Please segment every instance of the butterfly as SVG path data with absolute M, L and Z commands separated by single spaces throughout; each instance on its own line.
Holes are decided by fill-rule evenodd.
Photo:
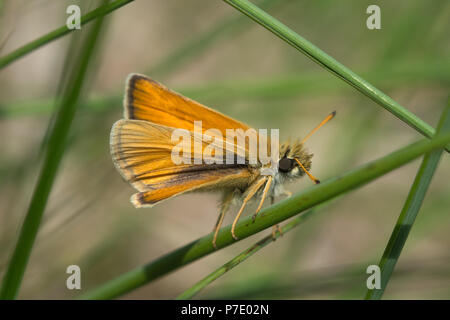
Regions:
M 252 131 L 258 139 L 262 135 L 246 124 L 227 116 L 179 94 L 143 75 L 131 74 L 127 80 L 124 102 L 124 118 L 113 124 L 110 137 L 110 149 L 114 165 L 120 173 L 138 192 L 131 197 L 131 203 L 136 207 L 150 207 L 175 196 L 194 191 L 218 191 L 222 193 L 220 213 L 214 228 L 213 244 L 216 249 L 216 239 L 226 213 L 233 202 L 240 202 L 240 208 L 233 222 L 231 232 L 234 239 L 238 239 L 235 232 L 236 225 L 247 204 L 254 198 L 260 198 L 253 220 L 261 209 L 266 198 L 270 198 L 272 204 L 277 196 L 283 195 L 290 196 L 290 192 L 284 189 L 285 183 L 295 180 L 306 175 L 315 183 L 321 182 L 310 173 L 312 154 L 305 149 L 304 142 L 319 128 L 334 117 L 336 112 L 330 114 L 303 139 L 281 144 L 278 148 L 275 160 L 265 164 L 260 161 L 251 161 L 251 147 L 246 144 L 239 146 L 229 140 L 227 134 L 232 130 L 237 133 L 236 138 L 245 141 L 245 133 Z M 183 162 L 177 164 L 173 157 L 174 150 L 180 147 L 180 142 L 173 136 L 181 131 L 188 138 L 187 143 L 183 143 Z M 261 144 L 267 144 L 267 149 L 274 145 L 274 140 L 267 139 Z M 264 173 L 265 169 L 276 164 L 271 174 Z M 239 159 L 242 161 L 225 161 L 225 155 L 233 160 Z M 281 229 L 276 225 L 272 233 Z M 201 120 L 201 128 L 195 125 Z M 260 143 L 257 149 L 262 148 Z

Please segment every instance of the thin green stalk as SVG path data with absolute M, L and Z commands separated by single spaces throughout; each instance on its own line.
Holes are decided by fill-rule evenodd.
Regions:
M 330 56 L 310 42 L 299 35 L 291 29 L 247 0 L 222 0 L 252 19 L 307 56 L 315 62 L 346 82 L 403 121 L 411 127 L 418 131 L 428 138 L 432 138 L 436 132 L 434 128 L 395 101 L 387 95 Z M 450 151 L 450 147 L 448 147 L 447 151 Z
M 148 70 L 148 74 L 152 75 L 152 77 L 159 77 L 162 75 L 166 75 L 174 70 L 179 70 L 180 66 L 195 57 L 198 57 L 198 54 L 222 37 L 227 34 L 229 38 L 232 32 L 233 34 L 242 29 L 241 27 L 250 21 L 243 16 L 233 16 L 229 19 L 228 17 L 217 23 L 202 34 L 198 35 L 178 48 L 170 54 L 166 56 L 156 65 Z M 260 0 L 259 6 L 266 9 L 274 6 L 284 0 Z
M 301 74 L 281 76 L 269 79 L 245 80 L 238 80 L 222 82 L 217 82 L 191 87 L 175 89 L 189 97 L 204 103 L 210 101 L 214 103 L 226 99 L 234 99 L 238 100 L 247 99 L 275 99 L 302 96 L 319 92 L 326 92 L 332 94 L 350 88 L 322 73 L 311 72 Z M 383 85 L 390 88 L 394 87 L 408 85 L 412 86 L 424 83 L 445 86 L 450 86 L 450 74 L 444 70 L 450 69 L 450 60 L 436 62 L 424 61 L 416 61 L 413 66 L 408 63 L 395 61 L 388 63 L 396 65 L 387 72 L 385 69 L 373 69 L 364 73 L 364 77 L 369 77 L 377 83 L 383 81 Z M 7 103 L 0 103 L 0 118 L 26 116 L 38 114 L 47 114 L 53 110 L 54 100 L 32 100 Z M 81 106 L 84 110 L 101 111 L 116 107 L 122 103 L 123 94 L 91 99 Z
M 288 219 L 301 212 L 341 194 L 363 185 L 405 164 L 423 154 L 441 148 L 450 142 L 450 133 L 446 133 L 432 139 L 419 141 L 392 153 L 384 157 L 341 175 L 304 190 L 289 198 L 261 211 L 254 223 L 251 217 L 243 218 L 237 225 L 236 234 L 241 240 L 267 228 Z M 111 299 L 124 294 L 168 273 L 215 251 L 212 245 L 212 233 L 171 252 L 145 265 L 132 270 L 81 296 L 82 299 Z M 231 237 L 231 225 L 222 229 L 217 238 L 217 248 L 223 248 L 237 241 Z
M 20 58 L 44 45 L 61 37 L 75 30 L 68 29 L 66 25 L 64 25 L 31 42 L 0 58 L 0 69 L 1 69 Z M 117 0 L 96 9 L 82 16 L 80 20 L 80 24 L 83 25 L 95 19 L 105 15 L 135 0 Z
M 247 249 L 242 252 L 234 258 L 207 276 L 188 289 L 177 297 L 176 300 L 190 299 L 215 280 L 257 252 L 261 249 L 274 241 L 282 235 L 278 232 L 275 233 L 275 238 L 270 234 Z M 328 202 L 319 205 L 296 217 L 290 222 L 281 228 L 282 234 L 285 234 L 300 224 L 304 222 L 314 213 L 328 204 Z
M 381 285 L 380 289 L 368 289 L 365 299 L 377 300 L 381 298 L 391 277 L 396 264 L 399 258 L 410 231 L 422 204 L 429 186 L 442 154 L 443 150 L 439 149 L 425 155 L 414 181 L 406 201 L 389 240 L 379 264 L 381 272 Z M 437 135 L 450 132 L 450 100 L 444 111 L 437 129 Z
M 0 291 L 0 299 L 15 299 L 17 296 L 41 221 L 45 207 L 57 173 L 58 168 L 65 150 L 65 146 L 70 127 L 75 114 L 83 83 L 88 69 L 88 65 L 94 51 L 100 31 L 103 18 L 100 18 L 93 26 L 88 35 L 85 42 L 80 55 L 69 76 L 69 81 L 64 91 L 57 113 L 54 123 L 50 132 L 43 165 L 24 221 L 19 236 L 16 246 L 4 277 Z

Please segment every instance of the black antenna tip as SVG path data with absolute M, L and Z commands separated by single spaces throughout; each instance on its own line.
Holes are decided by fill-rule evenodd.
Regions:
M 330 114 L 334 117 L 336 115 L 336 111 L 334 111 Z
M 315 184 L 320 184 L 320 180 L 315 180 L 315 182 L 314 180 Z

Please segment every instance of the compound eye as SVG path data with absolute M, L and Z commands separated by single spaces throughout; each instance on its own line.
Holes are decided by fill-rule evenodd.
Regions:
M 291 170 L 293 170 L 292 169 L 294 165 L 294 160 L 286 157 L 283 157 L 279 162 L 279 171 L 283 172 L 287 172 Z

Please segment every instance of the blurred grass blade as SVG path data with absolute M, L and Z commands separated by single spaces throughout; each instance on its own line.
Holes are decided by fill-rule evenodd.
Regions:
M 190 299 L 215 280 L 260 250 L 280 237 L 280 233 L 276 232 L 274 240 L 271 234 L 265 237 L 256 243 L 216 270 L 198 282 L 190 288 L 181 294 L 176 298 L 177 300 Z M 326 202 L 319 205 L 298 216 L 281 228 L 283 235 L 285 234 L 300 224 L 304 222 L 313 214 L 330 203 Z
M 432 178 L 444 150 L 440 149 L 425 155 L 414 181 L 406 201 L 389 240 L 379 264 L 381 272 L 381 288 L 377 289 L 367 290 L 366 299 L 381 299 L 395 267 L 413 224 L 422 204 Z M 437 131 L 437 135 L 450 132 L 450 100 L 442 115 Z
M 299 35 L 276 19 L 247 0 L 223 0 L 273 33 L 326 69 L 346 82 L 387 110 L 413 128 L 427 137 L 432 138 L 435 134 L 435 129 L 391 98 L 327 54 L 310 42 Z
M 1 69 L 18 59 L 46 44 L 63 36 L 75 30 L 68 29 L 66 25 L 64 25 L 31 42 L 0 58 L 0 69 Z M 80 24 L 83 25 L 95 19 L 105 15 L 135 0 L 116 0 L 108 4 L 107 4 L 92 11 L 82 16 L 81 19 Z
M 228 17 L 217 23 L 202 34 L 195 37 L 175 50 L 170 54 L 166 56 L 156 65 L 148 70 L 148 74 L 152 75 L 153 78 L 159 78 L 163 75 L 165 76 L 171 72 L 171 71 L 179 69 L 181 65 L 186 63 L 190 59 L 197 57 L 200 52 L 203 51 L 217 41 L 221 36 L 230 35 L 242 29 L 243 26 L 250 21 L 243 16 L 237 16 L 233 15 L 231 18 Z M 267 9 L 287 0 L 262 0 L 257 4 L 261 7 Z
M 253 224 L 251 216 L 241 219 L 236 228 L 236 234 L 241 240 L 315 206 L 332 198 L 361 186 L 403 165 L 425 153 L 441 148 L 450 142 L 450 132 L 428 140 L 423 140 L 412 144 L 370 163 L 331 179 L 325 180 L 319 185 L 314 186 L 300 192 L 287 199 L 261 211 Z M 145 265 L 130 271 L 83 295 L 80 299 L 111 299 L 131 291 L 151 281 L 215 251 L 212 245 L 212 233 L 203 237 L 173 251 Z M 217 238 L 217 248 L 223 248 L 235 242 L 231 235 L 231 226 L 229 225 L 222 229 Z
M 238 80 L 219 82 L 211 82 L 207 84 L 183 88 L 174 88 L 179 92 L 207 104 L 219 104 L 218 102 L 226 99 L 228 103 L 235 100 L 240 101 L 244 99 L 283 99 L 300 96 L 304 97 L 308 95 L 326 92 L 332 95 L 351 88 L 336 81 L 325 73 L 311 72 L 306 72 L 301 74 L 280 76 L 263 79 Z M 450 59 L 433 62 L 425 60 L 417 61 L 412 65 L 406 62 L 392 61 L 387 64 L 395 66 L 388 69 L 374 68 L 364 73 L 364 77 L 369 77 L 377 83 L 383 83 L 383 87 L 394 88 L 407 85 L 414 87 L 421 83 L 420 81 L 425 81 L 438 86 L 446 87 L 450 86 L 450 73 L 446 72 L 450 67 Z M 34 99 L 30 100 L 7 103 L 0 102 L 0 118 L 47 114 L 53 110 L 54 101 L 46 99 L 42 100 Z M 113 106 L 122 105 L 123 94 L 99 97 L 85 102 L 82 107 L 92 112 L 107 110 Z
M 32 249 L 42 218 L 43 214 L 57 171 L 65 150 L 65 146 L 70 127 L 74 116 L 84 80 L 88 69 L 88 65 L 93 55 L 94 49 L 97 42 L 100 31 L 103 18 L 99 18 L 89 31 L 85 40 L 78 59 L 69 75 L 69 80 L 62 97 L 49 137 L 42 169 L 39 176 L 28 210 L 19 235 L 18 241 L 3 279 L 0 291 L 0 299 L 12 299 L 16 298 Z

